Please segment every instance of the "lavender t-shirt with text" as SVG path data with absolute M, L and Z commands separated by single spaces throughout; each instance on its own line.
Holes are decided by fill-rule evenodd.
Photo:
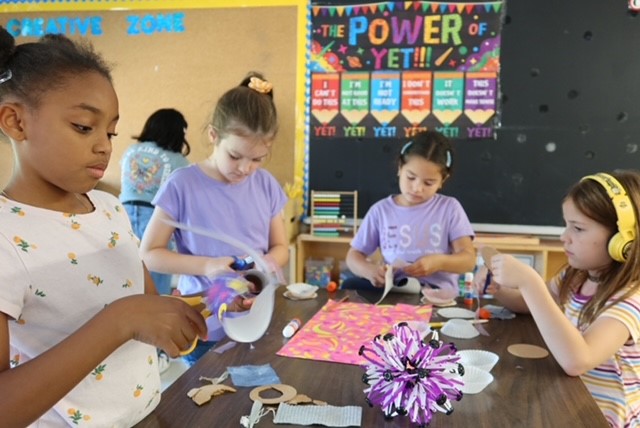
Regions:
M 474 232 L 465 211 L 457 199 L 441 194 L 437 194 L 423 204 L 407 207 L 396 204 L 392 195 L 377 202 L 368 211 L 350 246 L 366 255 L 372 255 L 379 247 L 385 263 L 392 264 L 400 260 L 409 264 L 428 254 L 452 254 L 451 242 L 466 236 L 475 237 Z M 430 276 L 418 278 L 422 284 L 428 283 L 446 289 L 458 290 L 458 274 L 440 271 Z

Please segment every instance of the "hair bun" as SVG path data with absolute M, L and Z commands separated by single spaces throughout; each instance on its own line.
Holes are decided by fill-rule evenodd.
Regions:
M 269 82 L 258 77 L 253 76 L 249 80 L 248 87 L 260 93 L 267 94 L 271 93 L 273 89 L 273 85 Z
M 4 27 L 0 26 L 0 71 L 6 71 L 8 62 L 10 58 L 14 53 L 16 48 L 15 39 Z

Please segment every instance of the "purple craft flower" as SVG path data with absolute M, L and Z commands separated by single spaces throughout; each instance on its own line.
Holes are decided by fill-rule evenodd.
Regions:
M 234 299 L 238 296 L 244 295 L 248 292 L 250 283 L 244 276 L 236 272 L 224 272 L 210 278 L 210 282 L 206 296 L 206 303 L 207 307 L 215 317 L 221 318 L 226 310 L 226 305 L 231 305 Z
M 421 338 L 419 332 L 413 329 L 406 323 L 400 323 L 384 336 L 377 335 L 368 346 L 364 345 L 360 348 L 359 354 L 369 361 L 362 380 L 370 386 L 363 391 L 367 394 L 367 402 L 372 406 L 380 406 L 387 419 L 400 415 L 408 415 L 411 421 L 421 427 L 427 427 L 436 411 L 450 414 L 454 411 L 450 400 L 459 401 L 463 395 L 459 387 L 465 383 L 460 379 L 464 374 L 464 368 L 459 362 L 460 357 L 453 343 L 445 344 L 439 340 L 437 331 L 432 331 L 430 340 L 426 341 Z

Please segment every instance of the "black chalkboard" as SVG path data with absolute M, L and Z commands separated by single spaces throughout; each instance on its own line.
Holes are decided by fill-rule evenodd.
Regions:
M 569 186 L 583 176 L 595 172 L 623 168 L 640 169 L 640 22 L 640 17 L 627 9 L 627 1 L 576 0 L 558 1 L 547 0 L 527 1 L 508 0 L 502 32 L 501 63 L 502 116 L 495 140 L 455 140 L 454 176 L 446 183 L 443 193 L 458 197 L 472 222 L 511 225 L 562 226 L 561 201 Z M 309 188 L 320 190 L 359 190 L 359 217 L 363 216 L 373 202 L 398 191 L 395 162 L 402 140 L 388 139 L 311 139 L 309 155 Z

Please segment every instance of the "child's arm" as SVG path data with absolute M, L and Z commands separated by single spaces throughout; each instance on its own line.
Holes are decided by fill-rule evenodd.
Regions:
M 471 239 L 468 235 L 451 242 L 452 250 L 452 254 L 431 254 L 423 256 L 410 265 L 403 268 L 403 270 L 408 276 L 417 277 L 422 277 L 429 276 L 439 271 L 455 273 L 464 273 L 474 270 L 476 262 L 476 253 Z
M 0 311 L 0 409 L 3 427 L 22 427 L 28 425 L 52 407 L 109 355 L 128 340 L 135 339 L 161 348 L 176 358 L 180 351 L 189 347 L 196 336 L 207 337 L 206 326 L 200 313 L 178 299 L 159 296 L 136 295 L 116 300 L 102 310 L 70 336 L 39 356 L 14 368 L 10 369 L 8 317 Z
M 144 263 L 142 263 L 144 274 L 144 288 L 145 294 L 152 295 L 159 295 L 153 279 Z
M 385 267 L 379 264 L 370 261 L 365 254 L 353 248 L 350 248 L 346 257 L 346 262 L 349 269 L 356 275 L 368 279 L 375 287 L 383 287 L 385 284 Z
M 218 258 L 182 254 L 169 250 L 167 246 L 175 228 L 163 220 L 174 221 L 162 208 L 156 207 L 146 229 L 140 245 L 140 253 L 147 267 L 151 270 L 163 273 L 176 273 L 190 275 L 211 275 L 221 271 L 231 271 L 230 265 L 234 262 L 232 257 L 216 257 Z
M 280 267 L 283 267 L 288 262 L 289 256 L 288 242 L 286 233 L 284 212 L 282 211 L 272 218 L 270 223 L 269 238 L 269 249 L 266 256 L 274 262 Z
M 505 307 L 510 310 L 516 313 L 524 313 L 522 314 L 531 313 L 520 291 L 516 289 L 514 289 L 503 287 L 496 287 L 497 289 L 493 294 L 498 301 Z
M 616 353 L 629 338 L 630 332 L 620 321 L 606 317 L 599 317 L 583 334 L 574 326 L 564 314 L 549 291 L 543 280 L 533 268 L 519 261 L 512 256 L 501 254 L 493 257 L 491 264 L 495 280 L 501 287 L 518 288 L 547 345 L 560 365 L 567 374 L 573 376 L 580 375 L 596 367 Z

